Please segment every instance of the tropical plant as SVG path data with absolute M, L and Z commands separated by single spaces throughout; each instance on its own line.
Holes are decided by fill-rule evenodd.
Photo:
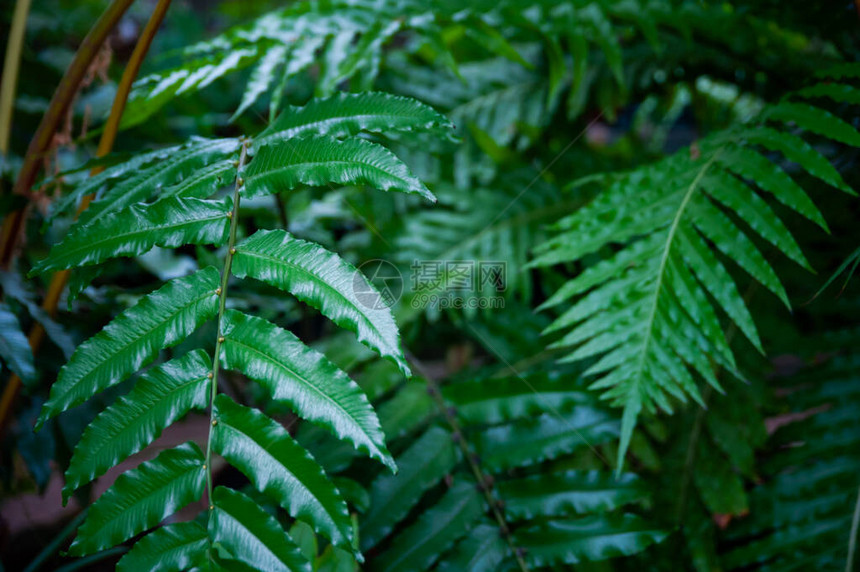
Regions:
M 860 151 L 856 7 L 829 8 L 764 1 L 594 0 L 472 2 L 393 0 L 304 0 L 281 6 L 223 0 L 204 15 L 194 3 L 112 1 L 106 10 L 96 2 L 39 2 L 3 12 L 12 27 L 7 58 L 22 60 L 17 100 L 5 66 L 0 108 L 3 161 L 0 239 L 0 358 L 5 384 L 0 404 L 2 502 L 33 489 L 50 494 L 58 467 L 66 470 L 61 502 L 88 509 L 51 528 L 55 539 L 32 549 L 36 534 L 16 533 L 21 542 L 1 542 L 4 569 L 117 564 L 120 569 L 374 571 L 678 570 L 853 568 L 858 535 L 854 394 L 856 303 L 856 167 Z M 470 287 L 450 287 L 463 263 L 479 272 Z M 125 13 L 125 23 L 148 20 L 131 50 L 127 25 L 112 33 Z M 56 556 L 76 529 L 72 563 Z M 808 367 L 799 376 L 783 371 L 798 355 Z M 76 54 L 61 46 L 88 34 Z M 828 287 L 842 271 L 848 278 L 841 291 Z
M 190 275 L 176 278 L 136 302 L 76 350 L 52 387 L 36 426 L 125 380 L 213 318 L 217 322 L 213 354 L 199 348 L 145 370 L 127 395 L 100 413 L 86 429 L 67 469 L 63 498 L 155 440 L 167 426 L 194 408 L 208 411 L 211 427 L 205 451 L 189 441 L 124 474 L 91 508 L 69 552 L 77 557 L 105 550 L 157 525 L 161 520 L 205 494 L 210 509 L 201 521 L 161 527 L 137 543 L 119 564 L 119 569 L 134 570 L 165 567 L 216 566 L 223 559 L 235 559 L 257 569 L 305 569 L 309 566 L 278 523 L 241 492 L 213 485 L 213 454 L 219 454 L 246 475 L 255 487 L 341 548 L 357 550 L 346 503 L 316 461 L 274 420 L 257 410 L 239 404 L 218 389 L 218 370 L 239 370 L 265 387 L 272 400 L 289 405 L 298 414 L 395 470 L 376 415 L 359 387 L 340 369 L 289 332 L 267 321 L 228 307 L 231 278 L 253 278 L 292 294 L 356 336 L 380 355 L 395 362 L 405 376 L 410 374 L 390 311 L 361 301 L 356 293 L 375 292 L 361 274 L 335 254 L 280 230 L 261 230 L 243 239 L 240 227 L 241 201 L 304 185 L 365 184 L 381 189 L 432 195 L 395 156 L 380 145 L 354 136 L 362 132 L 445 131 L 447 119 L 415 101 L 374 93 L 314 100 L 304 107 L 286 110 L 272 126 L 254 138 L 196 139 L 178 147 L 143 155 L 107 169 L 68 196 L 68 202 L 102 188 L 102 193 L 48 257 L 36 264 L 33 273 L 96 265 L 112 257 L 141 255 L 155 246 L 213 245 L 223 253 L 222 270 L 209 266 Z M 235 179 L 231 193 L 220 194 L 218 190 Z

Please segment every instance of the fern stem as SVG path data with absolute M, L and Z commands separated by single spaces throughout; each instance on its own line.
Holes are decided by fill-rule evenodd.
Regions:
M 221 324 L 226 305 L 228 287 L 238 224 L 240 200 L 239 191 L 243 184 L 241 173 L 247 157 L 248 142 L 246 140 L 242 146 L 238 163 L 236 179 L 233 196 L 233 209 L 230 215 L 231 219 L 227 249 L 221 276 L 221 284 L 219 290 L 219 306 L 216 331 L 216 341 L 211 372 L 209 406 L 210 421 L 207 441 L 205 467 L 206 471 L 207 498 L 210 509 L 212 508 L 213 475 L 211 458 L 212 450 L 211 446 L 213 429 L 217 421 L 213 415 L 214 401 L 217 395 L 218 378 L 220 362 L 220 355 L 223 338 L 221 331 Z
M 409 360 L 427 381 L 428 391 L 451 429 L 464 457 L 472 472 L 499 527 L 500 532 L 513 553 L 521 572 L 529 572 L 529 568 L 523 557 L 523 553 L 515 544 L 506 520 L 497 500 L 491 492 L 491 480 L 482 470 L 476 458 L 470 450 L 458 420 L 443 398 L 439 384 L 435 379 L 413 355 L 409 353 Z

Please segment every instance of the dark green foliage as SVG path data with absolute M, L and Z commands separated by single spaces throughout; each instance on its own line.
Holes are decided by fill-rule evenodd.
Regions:
M 212 486 L 212 453 L 218 453 L 248 477 L 251 483 L 289 513 L 328 537 L 334 545 L 352 550 L 354 532 L 347 505 L 325 471 L 279 423 L 258 410 L 239 405 L 216 389 L 219 367 L 238 370 L 265 387 L 275 400 L 396 470 L 374 411 L 361 389 L 344 372 L 290 333 L 264 319 L 226 308 L 230 275 L 254 278 L 295 294 L 409 373 L 390 311 L 386 308 L 369 310 L 357 300 L 353 285 L 359 272 L 332 252 L 279 231 L 262 231 L 237 244 L 240 200 L 251 198 L 261 186 L 275 193 L 301 183 L 371 184 L 388 191 L 392 180 L 376 174 L 387 169 L 406 181 L 398 190 L 429 192 L 411 175 L 403 179 L 406 167 L 382 146 L 353 138 L 301 138 L 298 131 L 278 132 L 311 122 L 341 122 L 340 137 L 355 135 L 366 127 L 375 131 L 440 131 L 446 122 L 427 107 L 411 101 L 374 95 L 350 100 L 345 108 L 343 97 L 315 102 L 309 111 L 293 110 L 295 119 L 269 131 L 252 157 L 250 141 L 193 142 L 175 149 L 163 162 L 160 154 L 108 168 L 98 181 L 112 185 L 33 273 L 101 263 L 112 257 L 140 255 L 155 246 L 174 248 L 190 244 L 227 246 L 222 272 L 210 267 L 173 280 L 142 298 L 78 348 L 61 372 L 41 413 L 38 425 L 122 382 L 156 358 L 160 351 L 184 341 L 206 322 L 217 317 L 216 356 L 197 349 L 144 372 L 129 393 L 100 414 L 84 432 L 68 470 L 64 497 L 155 440 L 162 430 L 194 408 L 209 409 L 212 427 L 205 453 L 193 442 L 166 452 L 121 476 L 91 509 L 70 551 L 78 557 L 104 550 L 158 525 L 164 518 L 208 492 L 207 530 L 190 525 L 155 530 L 127 555 L 120 567 L 144 566 L 160 552 L 172 567 L 215 566 L 221 558 L 259 569 L 309 569 L 309 565 L 277 521 L 240 493 Z M 224 155 L 234 153 L 241 144 L 241 154 L 232 167 L 236 180 L 234 194 L 209 199 L 224 180 Z M 312 156 L 320 167 L 273 171 L 270 157 Z M 366 160 L 369 171 L 356 170 L 351 162 Z M 398 105 L 391 113 L 386 106 L 393 101 Z
M 852 275 L 857 262 L 855 228 L 860 96 L 853 5 L 827 10 L 775 2 L 654 0 L 301 1 L 261 14 L 261 3 L 231 2 L 212 7 L 212 21 L 175 2 L 158 39 L 181 49 L 148 59 L 123 116 L 117 148 L 137 151 L 86 161 L 89 139 L 70 133 L 78 150 L 58 146 L 57 167 L 40 192 L 60 190 L 50 209 L 34 209 L 29 248 L 0 280 L 0 361 L 27 384 L 1 476 L 20 487 L 20 459 L 42 488 L 55 466 L 67 467 L 62 500 L 84 500 L 89 484 L 138 453 L 149 459 L 123 474 L 92 506 L 68 554 L 102 560 L 124 550 L 118 570 L 462 571 L 852 569 L 858 535 L 854 336 L 826 336 L 815 367 L 786 379 L 784 361 L 809 349 L 809 332 L 852 325 L 859 306 L 850 295 L 837 299 L 825 276 Z M 150 444 L 187 415 L 206 415 L 205 433 L 152 459 Z M 50 272 L 73 271 L 58 318 L 36 304 Z M 474 263 L 479 281 L 453 288 L 447 262 Z M 33 357 L 24 333 L 35 323 L 44 326 L 52 344 Z M 16 103 L 16 117 L 30 113 L 51 95 L 42 87 Z M 188 45 L 195 28 L 238 23 L 210 39 Z M 75 121 L 100 98 L 86 87 L 70 116 Z M 194 520 L 176 523 L 174 514 L 194 502 L 205 509 Z M 423 262 L 441 263 L 439 280 L 421 284 Z M 96 200 L 74 221 L 75 206 L 93 192 Z M 485 280 L 484 263 L 502 265 L 503 274 Z M 15 172 L 20 141 L 0 173 Z M 390 275 L 362 263 L 385 259 Z

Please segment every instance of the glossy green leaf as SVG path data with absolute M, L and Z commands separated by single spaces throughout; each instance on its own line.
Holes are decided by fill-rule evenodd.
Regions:
M 548 459 L 552 459 L 581 447 L 595 446 L 606 442 L 618 436 L 618 424 L 615 418 L 607 412 L 585 406 L 575 408 L 572 414 L 563 415 L 553 414 L 544 414 L 532 420 L 493 427 L 479 434 L 474 441 L 484 467 L 494 471 L 498 471 L 536 464 Z
M 480 380 L 446 385 L 443 389 L 446 398 L 456 406 L 459 417 L 468 422 L 494 424 L 537 416 L 543 413 L 567 413 L 576 406 L 592 402 L 592 397 L 582 391 L 571 389 L 570 385 L 565 379 L 551 380 L 544 374 L 516 376 L 487 380 Z
M 795 103 L 783 102 L 765 109 L 764 117 L 769 120 L 774 121 L 793 122 L 799 127 L 809 131 L 854 147 L 860 147 L 860 132 L 851 125 L 830 112 L 814 106 L 803 103 Z
M 43 273 L 81 266 L 98 264 L 112 257 L 130 257 L 142 254 L 157 246 L 173 248 L 189 244 L 222 244 L 226 242 L 230 223 L 228 215 L 232 210 L 232 202 L 229 198 L 211 201 L 192 198 L 168 197 L 151 204 L 136 204 L 109 217 L 101 219 L 91 224 L 75 226 L 62 242 L 53 247 L 48 257 L 40 261 L 34 266 L 33 273 Z
M 44 405 L 37 424 L 37 430 L 46 421 L 62 411 L 81 403 L 97 393 L 124 380 L 155 357 L 160 350 L 180 342 L 217 313 L 218 297 L 215 291 L 219 286 L 219 272 L 210 266 L 190 276 L 172 280 L 158 290 L 144 297 L 134 306 L 120 314 L 98 334 L 81 344 L 67 364 L 61 369 L 57 380 L 51 388 L 50 397 Z
M 310 572 L 311 566 L 275 518 L 242 493 L 222 487 L 217 487 L 213 493 L 213 505 L 208 524 L 211 541 L 222 546 L 237 559 L 258 570 L 291 572 L 305 571 Z
M 592 515 L 572 520 L 551 520 L 514 533 L 514 541 L 517 545 L 528 546 L 526 559 L 529 564 L 536 567 L 567 564 L 576 564 L 587 561 L 596 561 L 634 554 L 643 550 L 651 545 L 662 541 L 668 533 L 636 516 L 627 514 L 615 514 L 611 515 Z
M 78 225 L 86 225 L 112 216 L 136 203 L 146 201 L 161 189 L 185 180 L 199 170 L 227 158 L 237 158 L 240 142 L 236 138 L 214 139 L 193 138 L 184 145 L 169 150 L 150 165 L 140 169 L 127 170 L 122 164 L 114 169 L 122 170 L 123 178 L 89 206 L 79 217 Z
M 426 570 L 455 542 L 466 535 L 483 513 L 483 499 L 475 485 L 465 480 L 457 481 L 434 506 L 422 514 L 417 521 L 397 535 L 384 553 L 374 561 L 374 569 L 384 572 L 396 572 L 408 570 Z
M 505 516 L 514 520 L 534 519 L 543 516 L 563 516 L 569 514 L 582 514 L 594 512 L 606 512 L 647 497 L 648 492 L 643 482 L 633 474 L 627 472 L 617 479 L 613 474 L 596 471 L 571 471 L 536 475 L 529 477 L 502 481 L 497 484 L 498 496 L 505 500 Z
M 117 572 L 137 572 L 145 570 L 151 572 L 171 572 L 188 569 L 205 559 L 210 542 L 206 528 L 197 522 L 193 521 L 167 525 L 151 532 L 136 543 L 130 551 L 123 556 L 117 564 Z
M 386 133 L 399 132 L 429 132 L 448 133 L 453 127 L 449 120 L 428 106 L 413 99 L 379 92 L 367 92 L 358 94 L 340 93 L 330 97 L 312 100 L 303 107 L 288 107 L 278 117 L 254 142 L 252 148 L 255 150 L 274 141 L 310 136 L 327 136 L 339 138 L 355 135 L 361 132 Z
M 380 302 L 380 295 L 360 272 L 337 255 L 316 244 L 297 239 L 282 230 L 261 230 L 237 245 L 231 272 L 238 277 L 252 277 L 293 294 L 300 300 L 316 308 L 339 326 L 355 332 L 361 342 L 375 350 L 382 356 L 395 361 L 406 376 L 411 374 L 401 348 L 398 330 L 388 307 Z
M 367 398 L 357 384 L 321 354 L 307 347 L 291 333 L 275 326 L 262 318 L 252 317 L 229 309 L 222 318 L 221 333 L 224 338 L 220 359 L 223 367 L 240 372 L 264 385 L 274 400 L 288 404 L 301 417 L 325 427 L 341 439 L 349 441 L 358 449 L 381 461 L 394 471 L 396 466 L 386 448 L 379 422 Z
M 467 537 L 460 541 L 448 555 L 442 557 L 437 569 L 441 572 L 459 572 L 468 570 L 470 572 L 492 572 L 500 569 L 500 566 L 510 558 L 511 549 L 502 536 L 497 523 L 485 522 L 476 526 L 469 533 Z
M 87 517 L 69 551 L 71 555 L 82 556 L 112 547 L 154 526 L 189 503 L 201 498 L 205 485 L 205 456 L 196 444 L 189 442 L 163 452 L 159 456 L 120 476 L 112 486 L 90 507 Z
M 361 545 L 364 550 L 368 550 L 380 542 L 395 526 L 420 501 L 422 494 L 452 471 L 458 460 L 458 453 L 450 433 L 438 427 L 433 427 L 420 436 L 397 460 L 400 470 L 397 475 L 385 474 L 374 480 L 371 486 L 371 507 L 361 520 Z
M 248 477 L 257 489 L 274 499 L 294 517 L 304 520 L 313 526 L 315 531 L 326 534 L 336 546 L 350 547 L 352 528 L 346 504 L 314 459 L 290 437 L 289 433 L 278 423 L 256 410 L 240 406 L 221 393 L 216 397 L 213 417 L 216 422 L 212 437 L 212 448 Z
M 154 368 L 143 374 L 130 392 L 103 411 L 88 425 L 76 447 L 65 476 L 66 483 L 63 489 L 63 501 L 67 501 L 72 492 L 151 443 L 169 426 L 193 408 L 203 410 L 208 404 L 208 375 L 211 371 L 211 360 L 204 350 L 195 350 L 190 353 Z
M 0 303 L 0 356 L 7 367 L 17 375 L 26 385 L 34 382 L 36 378 L 36 372 L 32 352 L 28 341 L 21 328 L 17 318 L 6 303 Z
M 366 185 L 385 191 L 397 191 L 419 194 L 430 200 L 436 201 L 431 192 L 414 176 L 406 165 L 385 147 L 362 139 L 349 139 L 341 140 L 325 136 L 315 136 L 268 143 L 259 148 L 250 164 L 244 170 L 245 184 L 242 194 L 248 198 L 273 194 L 303 186 Z

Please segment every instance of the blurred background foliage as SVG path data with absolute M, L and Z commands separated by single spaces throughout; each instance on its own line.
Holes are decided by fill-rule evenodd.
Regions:
M 406 290 L 393 309 L 418 377 L 405 383 L 392 364 L 369 361 L 369 352 L 304 306 L 263 285 L 243 292 L 235 305 L 253 310 L 311 342 L 358 381 L 375 405 L 401 472 L 395 478 L 273 404 L 239 375 L 224 380 L 235 399 L 276 413 L 337 480 L 357 519 L 367 570 L 516 570 L 518 556 L 533 570 L 851 570 L 858 533 L 858 299 L 851 255 L 860 244 L 857 201 L 793 166 L 784 166 L 826 216 L 829 233 L 769 199 L 815 270 L 813 274 L 755 240 L 786 289 L 792 310 L 735 267 L 729 270 L 756 323 L 766 358 L 722 314 L 718 315 L 742 375 L 727 374 L 710 354 L 724 393 L 696 377 L 705 407 L 673 400 L 674 413 L 642 411 L 624 464 L 617 456 L 622 414 L 589 388 L 588 363 L 560 363 L 565 351 L 542 333 L 561 310 L 535 310 L 574 277 L 617 254 L 618 243 L 552 266 L 531 266 L 535 248 L 556 234 L 555 223 L 582 208 L 618 181 L 674 154 L 695 157 L 700 139 L 747 123 L 789 93 L 817 83 L 814 73 L 859 58 L 857 7 L 852 2 L 700 1 L 551 2 L 343 1 L 174 1 L 141 70 L 110 161 L 191 138 L 256 133 L 291 106 L 340 91 L 380 90 L 415 97 L 444 113 L 458 126 L 456 141 L 394 141 L 390 144 L 439 198 L 438 204 L 351 187 L 299 190 L 245 205 L 245 230 L 277 226 L 339 252 L 354 264 L 378 258 L 398 265 Z M 64 414 L 38 435 L 29 429 L 68 351 L 161 281 L 203 266 L 217 254 L 204 247 L 164 250 L 107 264 L 98 276 L 77 270 L 54 322 L 36 308 L 47 284 L 23 276 L 67 230 L 74 209 L 57 210 L 58 199 L 84 179 L 119 78 L 155 2 L 138 0 L 124 17 L 84 83 L 45 163 L 45 177 L 32 203 L 20 256 L 2 275 L 4 332 L 26 331 L 35 320 L 49 324 L 49 336 L 2 437 L 0 558 L 6 570 L 20 570 L 35 561 L 44 570 L 70 564 L 58 554 L 71 533 L 65 527 L 94 494 L 85 486 L 72 509 L 64 512 L 24 500 L 50 493 L 82 431 L 103 404 L 88 404 Z M 28 20 L 9 148 L 2 165 L 3 215 L 21 206 L 23 198 L 9 193 L 29 142 L 60 78 L 105 2 L 93 0 L 34 1 Z M 415 260 L 493 260 L 507 263 L 503 310 L 452 310 L 424 306 L 410 287 Z M 270 506 L 318 570 L 357 570 L 351 555 L 326 545 L 308 527 Z M 860 189 L 857 148 L 822 136 L 811 140 L 852 189 Z M 856 129 L 860 99 L 820 103 Z M 82 569 L 109 569 L 118 555 L 107 554 Z M 2 28 L 10 27 L 14 2 L 2 0 Z M 224 469 L 221 482 L 241 484 L 241 476 Z M 98 399 L 112 399 L 130 389 L 128 382 Z M 7 353 L 2 376 L 15 369 L 14 353 Z M 818 292 L 847 259 L 850 264 L 826 289 Z M 840 81 L 857 86 L 854 67 Z M 184 431 L 203 431 L 191 417 Z

